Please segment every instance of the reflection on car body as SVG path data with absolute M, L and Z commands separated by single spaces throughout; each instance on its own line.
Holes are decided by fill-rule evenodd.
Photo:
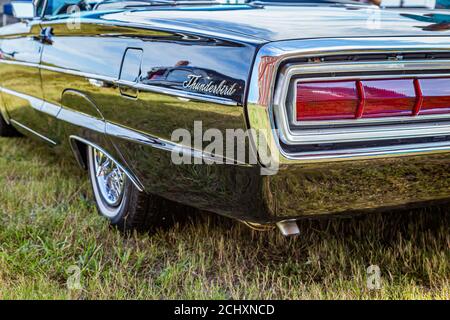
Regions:
M 190 67 L 188 61 L 179 61 L 175 67 L 158 67 L 154 68 L 141 77 L 140 83 L 149 85 L 153 85 L 172 88 L 174 89 L 191 91 L 229 97 L 236 99 L 238 98 L 237 92 L 242 92 L 244 85 L 243 81 L 237 80 L 216 72 L 212 70 Z

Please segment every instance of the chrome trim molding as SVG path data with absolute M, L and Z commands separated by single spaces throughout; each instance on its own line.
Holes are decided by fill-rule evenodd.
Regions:
M 79 71 L 49 66 L 39 64 L 41 65 L 37 65 L 37 68 L 50 71 L 76 76 L 83 77 L 87 79 L 92 79 L 104 81 L 109 82 L 116 82 L 117 80 L 118 79 L 108 76 L 106 76 L 95 74 Z
M 4 88 L 0 87 L 0 114 L 3 118 L 5 122 L 9 125 L 10 123 L 10 119 L 8 113 L 6 109 L 6 104 L 5 106 L 4 100 L 2 95 L 3 89 Z
M 233 165 L 250 166 L 244 162 L 229 158 L 225 156 L 221 156 L 196 149 L 192 147 L 188 147 L 178 143 L 172 142 L 172 141 L 148 135 L 148 134 L 127 128 L 111 122 L 106 121 L 106 134 L 110 136 L 153 147 L 154 148 L 175 153 L 182 153 L 188 157 L 208 160 L 212 162 L 217 161 L 228 164 L 235 163 Z
M 24 66 L 28 67 L 39 68 L 39 64 L 35 63 L 26 62 L 18 61 L 14 61 L 2 59 L 0 59 L 0 63 L 12 65 L 17 65 Z
M 355 124 L 386 123 L 400 121 L 406 122 L 415 121 L 420 121 L 432 119 L 450 119 L 450 114 L 422 115 L 416 116 L 373 118 L 352 119 L 344 120 L 309 121 L 297 121 L 296 116 L 296 108 L 293 108 L 293 112 L 289 120 L 293 125 L 300 126 L 323 126 L 345 124 Z M 410 79 L 419 76 L 415 73 L 399 74 L 393 74 L 361 76 L 346 76 L 326 77 L 301 78 L 291 82 L 293 77 L 301 75 L 311 74 L 309 66 L 304 65 L 298 66 L 297 65 L 286 69 L 293 69 L 291 70 L 286 70 L 286 78 L 282 79 L 286 82 L 287 89 L 291 85 L 295 86 L 299 83 L 313 81 L 326 81 L 331 80 L 335 81 L 356 80 L 398 79 Z M 441 60 L 439 61 L 430 61 L 431 68 L 423 66 L 421 61 L 395 62 L 388 64 L 384 62 L 376 63 L 375 62 L 368 64 L 369 68 L 363 71 L 377 71 L 378 68 L 388 67 L 387 72 L 395 71 L 398 67 L 400 71 L 409 70 L 439 70 L 447 68 L 449 73 L 427 74 L 423 76 L 419 74 L 420 79 L 437 78 L 450 78 L 450 60 Z M 320 72 L 350 72 L 345 70 L 341 71 L 342 64 L 328 64 L 324 63 L 312 73 L 320 73 L 319 69 L 326 69 Z M 357 69 L 362 64 L 366 65 L 368 63 L 356 63 L 345 66 L 350 67 L 354 64 Z M 280 101 L 280 105 L 285 103 L 288 91 L 284 93 L 284 100 Z M 292 98 L 292 108 L 296 104 L 295 93 Z M 350 71 L 357 72 L 360 70 Z
M 136 187 L 139 191 L 143 192 L 144 191 L 144 187 L 143 186 L 137 178 L 137 177 L 124 167 L 116 160 L 106 151 L 102 148 L 96 144 L 89 141 L 83 138 L 74 135 L 70 135 L 69 138 L 70 144 L 74 152 L 79 152 L 73 149 L 77 147 L 75 146 L 74 146 L 72 141 L 75 140 L 79 141 L 94 148 L 98 150 L 104 154 L 114 162 L 127 176 L 130 180 Z M 76 154 L 77 160 L 79 156 Z
M 272 150 L 272 153 L 280 155 L 279 162 L 298 162 L 342 160 L 357 158 L 369 158 L 383 156 L 393 156 L 437 152 L 448 152 L 450 148 L 450 142 L 400 145 L 396 146 L 358 148 L 335 151 L 316 151 L 296 153 L 288 153 L 281 147 L 280 142 L 297 145 L 306 144 L 355 141 L 370 141 L 374 140 L 404 137 L 418 137 L 450 134 L 450 122 L 436 128 L 435 122 L 427 127 L 418 123 L 411 125 L 400 134 L 398 126 L 392 129 L 369 126 L 358 132 L 358 128 L 346 128 L 346 132 L 336 132 L 336 128 L 324 133 L 324 128 L 309 131 L 305 130 L 290 131 L 289 118 L 283 103 L 279 104 L 286 96 L 291 77 L 297 73 L 308 74 L 325 72 L 323 68 L 331 68 L 331 72 L 336 70 L 341 72 L 374 70 L 374 66 L 383 66 L 385 70 L 400 71 L 418 69 L 437 70 L 435 76 L 450 76 L 450 61 L 446 60 L 402 60 L 367 62 L 326 63 L 305 65 L 298 65 L 284 70 L 279 67 L 284 63 L 294 58 L 317 57 L 342 55 L 444 52 L 450 52 L 450 43 L 447 37 L 405 37 L 399 38 L 381 37 L 379 38 L 349 38 L 294 40 L 267 44 L 259 50 L 253 68 L 249 87 L 247 111 L 251 128 L 273 132 L 271 140 L 278 150 Z M 449 73 L 440 73 L 441 68 L 448 69 Z M 421 135 L 416 134 L 420 128 Z M 433 77 L 430 73 L 425 77 Z M 395 75 L 396 78 L 403 75 Z
M 446 142 L 439 142 L 415 144 L 407 144 L 395 146 L 374 147 L 353 149 L 347 149 L 335 151 L 320 151 L 296 153 L 289 153 L 283 152 L 283 156 L 291 160 L 313 161 L 328 160 L 346 160 L 350 158 L 361 159 L 388 156 L 392 157 L 397 156 L 418 155 L 424 153 L 435 153 L 450 152 L 450 141 Z
M 52 145 L 56 145 L 58 144 L 54 141 L 35 131 L 15 120 L 14 119 L 10 119 L 10 122 L 15 125 L 18 126 L 23 129 L 26 130 L 31 133 L 43 140 Z
M 31 107 L 37 110 L 41 110 L 41 109 L 44 104 L 44 100 L 22 93 L 5 88 L 0 87 L 3 93 L 8 94 L 27 101 L 29 102 Z
M 36 68 L 75 76 L 87 78 L 92 84 L 92 81 L 105 81 L 113 84 L 117 86 L 125 86 L 133 89 L 163 94 L 182 98 L 205 102 L 214 103 L 232 106 L 239 106 L 240 104 L 233 100 L 222 97 L 218 97 L 201 94 L 180 90 L 149 85 L 140 84 L 133 82 L 121 80 L 113 77 L 106 76 L 78 71 L 56 67 L 32 63 L 17 61 L 0 60 L 0 63 L 18 65 Z
M 279 81 L 274 94 L 273 106 L 277 127 L 281 132 L 280 138 L 286 145 L 296 145 L 380 140 L 406 138 L 414 138 L 445 135 L 450 134 L 450 122 L 442 123 L 442 120 L 450 120 L 450 114 L 444 115 L 439 115 L 384 118 L 374 119 L 358 119 L 339 121 L 306 121 L 300 122 L 296 120 L 295 105 L 286 104 L 290 86 L 294 86 L 299 82 L 305 82 L 313 79 L 317 81 L 334 80 L 390 78 L 409 78 L 414 76 L 408 72 L 399 76 L 395 75 L 370 76 L 332 77 L 303 78 L 292 81 L 295 76 L 314 73 L 324 73 L 353 72 L 383 70 L 398 70 L 403 72 L 413 70 L 436 70 L 448 69 L 449 73 L 428 74 L 423 78 L 444 77 L 450 77 L 450 60 L 444 61 L 430 61 L 431 68 L 427 68 L 424 61 L 403 61 L 360 63 L 325 63 L 318 65 L 297 65 L 288 67 L 280 71 Z M 328 125 L 349 124 L 357 126 L 361 124 L 367 125 L 360 127 L 330 128 Z M 426 120 L 441 120 L 438 122 L 420 123 L 411 123 Z M 301 127 L 315 124 L 318 128 L 310 129 Z M 293 111 L 289 116 L 288 108 Z M 400 121 L 404 123 L 391 124 Z M 294 130 L 293 126 L 298 126 Z

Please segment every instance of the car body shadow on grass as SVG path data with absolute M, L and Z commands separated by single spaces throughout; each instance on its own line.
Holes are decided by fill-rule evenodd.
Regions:
M 310 219 L 299 221 L 300 236 L 285 239 L 278 231 L 256 232 L 236 221 L 207 213 L 178 213 L 182 217 L 170 228 L 158 230 L 153 235 L 135 233 L 126 235 L 110 228 L 107 222 L 96 214 L 87 176 L 73 163 L 33 141 L 17 138 L 0 141 L 0 298 L 111 299 L 341 299 L 449 299 L 449 238 L 450 215 L 447 206 L 395 211 L 343 218 Z M 367 271 L 370 265 L 379 267 L 381 279 L 377 288 L 367 287 L 371 276 Z M 79 287 L 67 286 L 74 275 L 70 270 L 79 270 Z

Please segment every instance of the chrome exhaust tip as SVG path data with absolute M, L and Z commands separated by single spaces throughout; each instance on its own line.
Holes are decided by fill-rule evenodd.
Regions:
M 280 221 L 275 224 L 284 236 L 294 236 L 299 234 L 300 232 L 296 221 L 294 220 L 283 220 L 285 221 Z

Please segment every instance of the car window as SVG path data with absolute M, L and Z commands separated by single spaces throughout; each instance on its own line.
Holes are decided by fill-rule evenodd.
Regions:
M 39 0 L 35 2 L 36 10 L 36 16 L 40 17 L 42 16 L 45 5 L 45 0 Z

